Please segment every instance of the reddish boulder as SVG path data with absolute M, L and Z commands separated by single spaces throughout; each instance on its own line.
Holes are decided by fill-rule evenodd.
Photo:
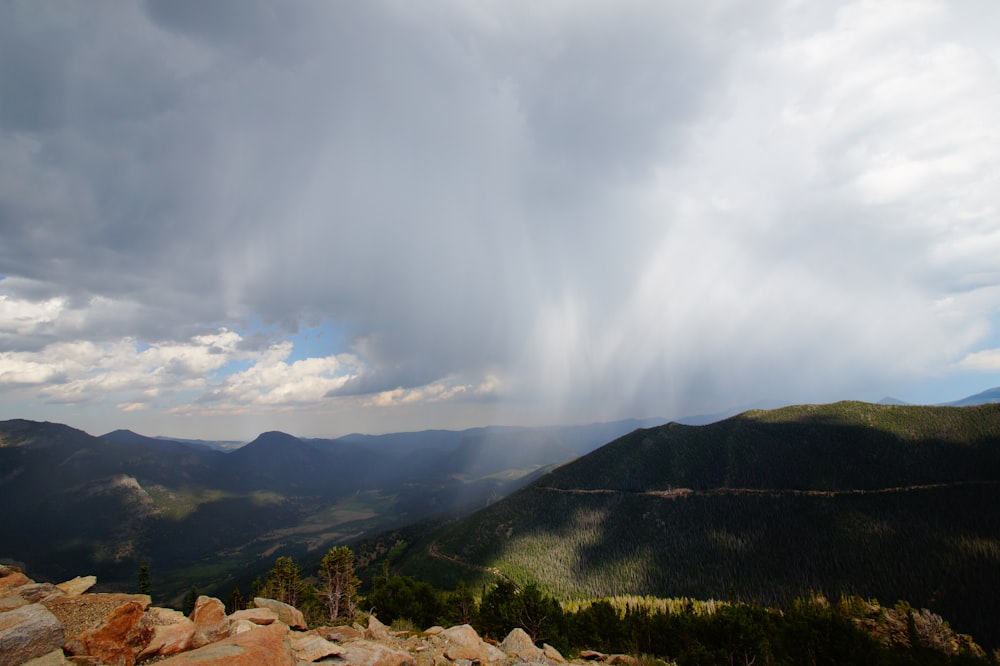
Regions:
M 147 611 L 143 622 L 152 628 L 153 633 L 146 647 L 139 653 L 138 658 L 142 660 L 151 656 L 166 656 L 176 654 L 191 648 L 191 642 L 196 630 L 195 624 L 180 611 L 156 607 L 151 607 Z
M 97 657 L 110 666 L 134 666 L 138 655 L 148 644 L 153 635 L 153 628 L 144 621 L 146 607 L 140 601 L 129 601 L 117 607 L 95 628 L 83 632 L 67 642 L 65 647 L 72 655 L 84 655 Z
M 85 593 L 96 584 L 96 576 L 79 577 L 57 584 L 56 587 L 69 595 L 79 595 Z
M 197 648 L 228 636 L 230 623 L 225 613 L 225 606 L 218 598 L 205 596 L 199 596 L 189 617 L 195 625 L 195 630 L 190 647 Z
M 200 648 L 179 654 L 159 662 L 160 666 L 295 666 L 296 661 L 292 654 L 287 637 L 287 627 L 276 623 L 268 626 L 260 626 L 254 629 Z
M 341 654 L 337 657 L 352 666 L 416 666 L 416 660 L 409 653 L 391 648 L 381 643 L 367 640 L 362 640 L 343 645 Z
M 14 589 L 34 582 L 20 571 L 9 569 L 7 574 L 0 577 L 0 592 L 6 593 Z
M 253 608 L 237 611 L 229 615 L 230 621 L 242 621 L 244 620 L 256 625 L 268 625 L 278 621 L 278 615 L 273 610 L 266 608 Z

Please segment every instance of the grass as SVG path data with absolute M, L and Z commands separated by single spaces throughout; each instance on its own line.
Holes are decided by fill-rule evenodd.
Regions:
M 144 488 L 153 500 L 161 516 L 169 520 L 180 521 L 192 514 L 200 505 L 233 496 L 233 494 L 220 489 L 194 487 L 168 488 L 159 484 L 152 484 Z

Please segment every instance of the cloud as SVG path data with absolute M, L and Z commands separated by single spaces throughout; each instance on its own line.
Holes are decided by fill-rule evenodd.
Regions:
M 0 13 L 0 141 L 0 391 L 21 401 L 110 401 L 135 414 L 246 414 L 255 410 L 308 410 L 317 429 L 330 412 L 361 427 L 409 406 L 436 405 L 435 419 L 457 418 L 461 408 L 535 404 L 539 419 L 687 413 L 768 397 L 809 400 L 883 395 L 898 385 L 972 369 L 969 360 L 997 345 L 1000 277 L 998 264 L 1000 56 L 984 24 L 992 4 L 923 0 L 823 3 L 651 2 L 616 3 L 345 4 L 224 2 L 202 5 L 153 1 L 80 11 L 22 2 Z M 339 334 L 327 349 L 296 349 L 294 335 L 322 321 L 334 322 Z
M 361 364 L 357 358 L 348 354 L 319 358 L 310 358 L 286 363 L 293 347 L 289 342 L 273 346 L 260 356 L 250 368 L 227 376 L 201 400 L 206 403 L 227 402 L 242 406 L 296 405 L 309 404 L 319 401 L 328 393 L 351 379 L 358 370 Z
M 984 371 L 995 372 L 1000 371 L 1000 349 L 988 349 L 972 353 L 963 358 L 960 365 L 964 368 L 977 371 Z
M 443 382 L 438 382 L 417 388 L 405 389 L 401 387 L 372 394 L 362 404 L 367 407 L 390 407 L 399 405 L 430 404 L 450 401 L 458 399 L 471 399 L 475 400 L 492 399 L 502 392 L 502 381 L 496 376 L 491 374 L 484 377 L 481 383 L 477 385 L 457 383 L 452 377 Z

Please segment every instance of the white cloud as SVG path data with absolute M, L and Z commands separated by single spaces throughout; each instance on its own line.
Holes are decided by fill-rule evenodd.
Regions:
M 1000 349 L 988 349 L 968 354 L 959 364 L 962 368 L 976 371 L 995 372 L 1000 372 Z
M 307 358 L 290 363 L 286 362 L 292 351 L 292 343 L 285 342 L 271 347 L 247 370 L 229 375 L 205 397 L 211 402 L 230 403 L 241 407 L 250 406 L 263 407 L 289 405 L 309 405 L 321 402 L 329 391 L 339 388 L 356 375 L 363 365 L 357 357 L 349 354 L 342 354 L 321 358 Z
M 0 390 L 34 385 L 43 400 L 60 403 L 95 403 L 116 395 L 133 398 L 117 403 L 122 412 L 144 409 L 159 401 L 169 405 L 180 399 L 198 399 L 215 403 L 231 403 L 241 407 L 304 404 L 320 401 L 327 392 L 348 380 L 359 362 L 349 355 L 302 359 L 289 364 L 285 362 L 292 350 L 291 343 L 278 344 L 263 352 L 245 352 L 239 348 L 244 339 L 233 331 L 222 329 L 215 332 L 199 335 L 186 342 L 168 342 L 140 345 L 130 338 L 102 345 L 85 341 L 51 344 L 36 352 L 0 352 Z M 251 363 L 248 369 L 219 378 L 217 374 L 233 362 Z
M 56 320 L 65 307 L 65 299 L 60 297 L 53 297 L 40 302 L 35 302 L 23 299 L 12 298 L 5 294 L 0 294 L 0 336 L 15 334 L 20 336 L 36 334 L 40 329 Z
M 492 398 L 501 391 L 502 381 L 495 374 L 488 374 L 477 384 L 464 384 L 452 380 L 439 382 L 416 388 L 397 388 L 376 393 L 362 401 L 362 406 L 381 408 L 408 405 L 441 403 L 463 398 L 476 399 Z

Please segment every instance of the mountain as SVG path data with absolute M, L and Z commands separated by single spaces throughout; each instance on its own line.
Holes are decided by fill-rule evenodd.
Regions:
M 212 449 L 224 452 L 234 450 L 248 443 L 242 440 L 214 440 L 192 439 L 157 436 L 152 439 L 167 440 L 198 447 Z
M 263 433 L 246 445 L 226 454 L 224 465 L 220 466 L 220 474 L 227 479 L 229 487 L 236 489 L 270 490 L 290 494 L 300 493 L 328 495 L 345 495 L 357 489 L 352 482 L 356 478 L 350 469 L 339 469 L 338 461 L 332 452 L 315 447 L 287 433 L 272 431 Z
M 1000 387 L 995 387 L 984 391 L 947 404 L 949 406 L 970 406 L 997 403 L 1000 402 Z
M 844 402 L 750 411 L 710 425 L 688 426 L 675 423 L 633 432 L 577 460 L 557 468 L 516 493 L 411 544 L 398 564 L 401 572 L 428 578 L 447 588 L 462 578 L 475 584 L 497 571 L 521 584 L 532 582 L 564 599 L 625 595 L 737 599 L 779 604 L 820 591 L 835 600 L 842 593 L 889 600 L 903 599 L 950 617 L 960 630 L 984 637 L 1000 637 L 1000 601 L 993 592 L 1000 586 L 1000 404 L 971 407 L 916 407 Z
M 52 580 L 85 569 L 99 576 L 105 589 L 131 589 L 141 559 L 149 559 L 161 595 L 183 594 L 193 582 L 205 591 L 228 595 L 235 577 L 250 578 L 269 567 L 276 554 L 300 555 L 429 518 L 449 519 L 495 502 L 555 466 L 574 458 L 581 446 L 591 451 L 607 433 L 610 440 L 634 428 L 631 421 L 561 429 L 499 427 L 308 440 L 280 432 L 265 432 L 247 444 L 228 453 L 191 442 L 148 437 L 128 430 L 116 430 L 97 437 L 62 424 L 14 420 L 0 422 L 0 506 L 4 507 L 10 537 L 0 544 L 0 557 L 27 563 Z
M 101 440 L 132 446 L 140 445 L 167 452 L 180 453 L 195 451 L 204 451 L 207 447 L 197 445 L 187 442 L 162 438 L 147 437 L 126 429 L 119 429 L 97 437 Z
M 1000 402 L 1000 387 L 995 387 L 970 396 L 965 397 L 951 402 L 942 403 L 937 406 L 973 406 Z M 902 405 L 912 404 L 892 397 L 887 396 L 879 401 L 879 404 Z

